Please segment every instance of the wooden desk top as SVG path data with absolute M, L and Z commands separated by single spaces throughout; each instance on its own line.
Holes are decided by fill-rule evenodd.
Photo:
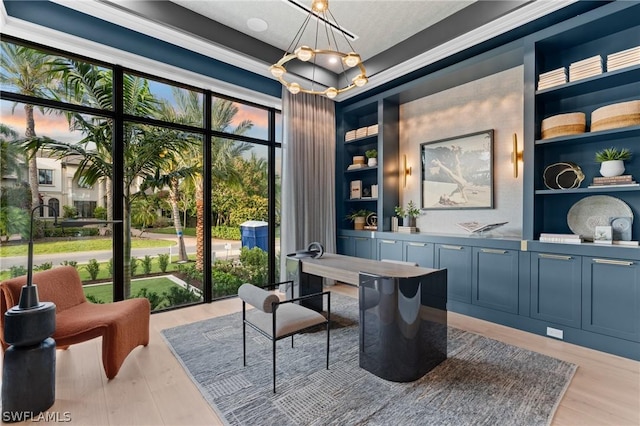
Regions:
M 302 272 L 323 277 L 350 284 L 359 285 L 359 272 L 369 273 L 386 277 L 401 278 L 407 278 L 425 275 L 438 271 L 439 269 L 425 268 L 367 259 L 329 253 L 325 253 L 321 258 L 303 258 L 299 259 L 302 263 Z

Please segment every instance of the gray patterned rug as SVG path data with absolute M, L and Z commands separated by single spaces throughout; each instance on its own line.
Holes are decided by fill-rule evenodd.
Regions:
M 271 342 L 247 328 L 247 367 L 242 367 L 242 345 L 241 312 L 169 329 L 162 332 L 168 344 L 207 400 L 228 425 L 539 425 L 548 425 L 576 370 L 575 365 L 474 334 L 449 327 L 448 335 L 448 359 L 419 380 L 411 383 L 394 383 L 383 380 L 358 367 L 358 351 L 357 300 L 333 293 L 332 298 L 332 317 L 330 369 L 325 369 L 325 330 L 297 336 L 293 349 L 288 338 L 277 343 L 277 394 L 272 394 Z

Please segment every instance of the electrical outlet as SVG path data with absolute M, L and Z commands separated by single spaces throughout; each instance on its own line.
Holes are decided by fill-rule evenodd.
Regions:
M 560 339 L 563 339 L 563 330 L 547 327 L 547 329 L 546 334 L 549 336 Z

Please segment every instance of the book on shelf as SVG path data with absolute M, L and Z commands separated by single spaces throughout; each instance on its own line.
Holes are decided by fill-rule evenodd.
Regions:
M 415 233 L 417 232 L 417 228 L 415 227 L 402 226 L 398 226 L 398 232 L 403 233 Z
M 580 244 L 584 241 L 582 235 L 578 234 L 569 234 L 547 233 L 541 233 L 539 239 L 540 242 L 560 243 L 565 244 Z
M 602 177 L 595 177 L 593 178 L 593 182 L 594 184 L 599 183 L 629 183 L 633 182 L 633 178 L 632 175 L 618 175 L 620 176 Z
M 505 224 L 509 222 L 485 223 L 480 223 L 475 221 L 473 222 L 468 222 L 458 223 L 457 225 L 471 233 L 475 233 L 492 230 Z
M 640 184 L 633 182 L 631 183 L 622 183 L 602 184 L 597 184 L 589 185 L 588 188 L 603 188 L 624 187 L 636 187 L 640 186 Z
M 617 240 L 613 240 L 612 243 L 612 245 L 628 246 L 638 246 L 640 242 L 636 241 L 629 241 Z
M 363 168 L 367 168 L 368 167 L 367 164 L 352 164 L 348 166 L 347 170 L 354 170 Z
M 360 180 L 350 181 L 350 199 L 361 199 L 362 193 L 361 194 L 362 186 L 362 181 Z

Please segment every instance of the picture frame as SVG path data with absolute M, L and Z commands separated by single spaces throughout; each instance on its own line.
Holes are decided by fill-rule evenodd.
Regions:
M 421 168 L 421 208 L 427 210 L 470 209 L 493 209 L 493 145 L 494 133 L 493 129 L 473 133 L 424 143 L 420 144 Z

